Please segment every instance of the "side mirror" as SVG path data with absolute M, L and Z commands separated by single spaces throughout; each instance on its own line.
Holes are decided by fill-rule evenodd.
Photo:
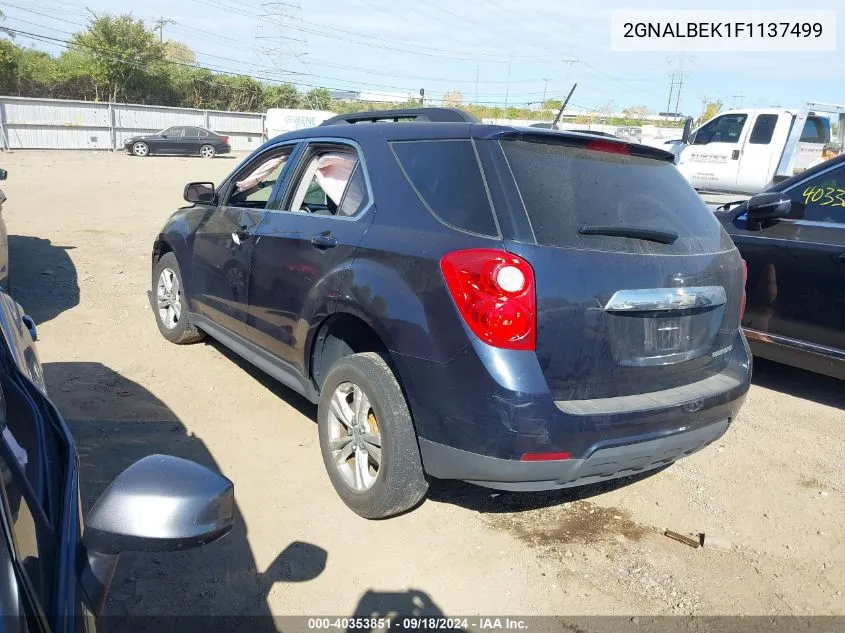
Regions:
M 3 181 L 7 179 L 8 173 L 5 169 L 0 169 L 0 181 Z
M 234 522 L 235 505 L 233 483 L 221 475 L 191 461 L 166 455 L 151 455 L 137 462 L 121 473 L 98 499 L 86 520 L 83 539 L 88 550 L 105 554 L 118 554 L 125 551 L 157 552 L 190 549 L 216 540 L 230 531 Z
M 227 478 L 191 461 L 164 455 L 151 455 L 137 462 L 118 475 L 97 501 L 85 521 L 83 540 L 87 554 L 87 562 L 80 571 L 79 581 L 89 607 L 96 616 L 101 612 L 121 553 L 129 551 L 155 552 L 172 551 L 194 548 L 219 539 L 233 528 L 235 514 L 234 485 Z
M 209 203 L 213 202 L 215 195 L 215 191 L 214 184 L 209 182 L 196 182 L 187 184 L 182 195 L 187 202 L 194 203 Z
M 792 202 L 786 194 L 780 193 L 761 193 L 749 199 L 746 210 L 749 221 L 764 221 L 788 217 L 792 207 Z
M 683 130 L 682 139 L 683 144 L 691 144 L 693 136 L 691 131 L 693 120 L 690 116 L 685 121 Z

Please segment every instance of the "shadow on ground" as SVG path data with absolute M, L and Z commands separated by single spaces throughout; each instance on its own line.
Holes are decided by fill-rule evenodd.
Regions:
M 203 342 L 212 347 L 221 354 L 253 378 L 269 391 L 295 409 L 302 415 L 317 423 L 317 407 L 304 397 L 281 383 L 222 344 L 210 337 L 206 337 Z
M 845 409 L 845 382 L 834 378 L 755 357 L 754 361 L 752 381 L 754 385 L 831 407 Z
M 381 592 L 369 590 L 361 598 L 351 617 L 362 619 L 366 623 L 367 619 L 391 618 L 390 631 L 403 630 L 415 630 L 464 631 L 459 620 L 452 619 L 445 615 L 427 593 L 414 589 L 402 592 Z M 360 631 L 369 632 L 377 629 L 374 627 L 354 628 L 350 626 L 347 631 Z M 424 625 L 417 620 L 419 618 L 436 618 L 435 622 Z M 450 621 L 446 623 L 438 621 L 443 618 Z
M 76 247 L 72 246 L 53 244 L 50 240 L 31 236 L 8 235 L 11 295 L 38 324 L 47 322 L 79 304 L 80 292 L 76 269 L 68 252 Z
M 576 502 L 607 493 L 648 478 L 671 466 L 668 466 L 632 476 L 580 487 L 538 492 L 510 492 L 493 490 L 460 481 L 432 480 L 428 500 L 452 504 L 481 513 L 509 513 L 529 511 Z
M 126 622 L 125 617 L 131 615 L 132 630 L 138 630 L 138 616 L 185 615 L 217 616 L 210 624 L 219 629 L 233 616 L 268 616 L 251 619 L 250 630 L 260 633 L 277 631 L 266 599 L 275 582 L 306 582 L 319 576 L 326 564 L 327 552 L 312 544 L 297 542 L 288 544 L 265 573 L 258 572 L 249 543 L 247 527 L 237 507 L 233 531 L 222 539 L 197 550 L 174 553 L 122 553 L 106 607 L 106 616 L 113 622 Z M 131 464 L 149 454 L 170 454 L 195 461 L 219 472 L 220 468 L 201 439 L 190 433 L 167 406 L 143 387 L 98 363 L 72 363 L 45 363 L 44 368 L 47 384 L 61 410 L 64 399 L 70 399 L 75 403 L 68 409 L 79 412 L 79 402 L 89 401 L 97 408 L 95 419 L 69 419 L 81 464 L 82 505 L 86 513 L 112 479 Z M 120 396 L 114 399 L 101 399 L 98 394 L 103 390 L 114 391 Z M 152 620 L 147 628 L 154 630 L 163 622 Z M 136 420 L 127 411 L 139 413 Z M 235 494 L 237 500 L 238 484 L 235 480 Z

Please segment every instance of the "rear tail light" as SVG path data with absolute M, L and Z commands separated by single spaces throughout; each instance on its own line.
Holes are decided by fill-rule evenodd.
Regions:
M 228 136 L 224 136 L 223 135 L 222 140 L 224 144 L 228 144 L 229 142 L 229 138 Z
M 630 155 L 630 147 L 626 144 L 609 141 L 592 141 L 586 144 L 585 148 L 591 150 L 626 155 Z
M 746 288 L 748 274 L 748 270 L 747 263 L 743 258 L 742 263 L 743 287 L 741 304 L 740 315 L 740 320 L 743 319 L 746 308 L 747 299 Z
M 461 316 L 473 333 L 486 343 L 499 348 L 519 350 L 534 350 L 536 343 L 536 305 L 534 273 L 529 263 L 520 257 L 500 250 L 488 249 L 470 249 L 450 253 L 441 258 L 440 267 L 448 288 Z
M 571 456 L 570 452 L 556 452 L 552 453 L 527 453 L 522 455 L 521 461 L 548 461 L 569 460 Z

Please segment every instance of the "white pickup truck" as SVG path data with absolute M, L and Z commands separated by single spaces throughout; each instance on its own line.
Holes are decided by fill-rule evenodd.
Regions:
M 802 109 L 735 109 L 718 115 L 691 133 L 677 160 L 678 168 L 693 187 L 702 192 L 754 195 L 771 183 L 779 181 L 801 171 L 821 156 L 823 146 L 832 141 L 842 143 L 845 138 L 845 106 L 826 104 L 809 103 Z M 832 121 L 838 122 L 835 137 Z

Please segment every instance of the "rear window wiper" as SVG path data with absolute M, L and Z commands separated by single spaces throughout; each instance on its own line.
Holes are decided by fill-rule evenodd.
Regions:
M 650 241 L 666 244 L 672 244 L 678 239 L 679 235 L 675 232 L 657 229 L 625 225 L 584 225 L 579 229 L 579 233 L 585 235 L 601 235 L 617 237 L 625 237 Z

